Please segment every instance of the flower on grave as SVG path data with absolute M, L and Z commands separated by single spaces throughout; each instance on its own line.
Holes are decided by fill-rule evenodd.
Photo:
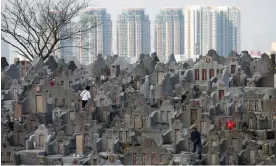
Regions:
M 123 154 L 125 152 L 121 149 L 119 149 L 118 152 L 118 154 Z
M 228 130 L 231 130 L 236 127 L 236 125 L 234 121 L 230 120 L 229 119 L 226 123 L 227 126 L 226 126 Z
M 54 86 L 54 82 L 52 80 L 50 83 L 50 86 Z
M 74 159 L 72 163 L 72 165 L 78 165 L 78 160 L 76 159 Z

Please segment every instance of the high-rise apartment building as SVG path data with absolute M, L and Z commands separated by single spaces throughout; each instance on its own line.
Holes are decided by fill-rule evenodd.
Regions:
M 57 47 L 60 47 L 60 49 L 54 52 L 54 53 L 57 59 L 58 58 L 65 59 L 66 61 L 71 60 L 75 57 L 78 57 L 79 53 L 79 49 L 78 46 L 80 46 L 79 39 L 77 35 L 74 35 L 68 39 L 60 41 Z M 71 34 L 74 30 L 78 24 L 77 22 L 71 22 L 65 26 L 60 30 L 60 35 L 62 39 L 63 36 L 67 36 Z
M 145 54 L 149 54 L 150 52 L 150 23 L 149 16 L 145 14 L 145 10 L 140 8 L 126 8 L 121 12 L 123 13 L 118 16 L 117 25 L 117 38 L 116 36 L 117 44 L 117 54 L 120 56 L 125 56 L 136 57 L 143 53 Z
M 194 55 L 206 55 L 209 49 L 215 49 L 219 55 L 223 56 L 227 56 L 230 51 L 234 50 L 238 52 L 240 51 L 240 12 L 237 8 L 233 7 L 221 7 L 199 6 L 192 6 L 185 9 L 184 13 L 185 19 L 185 54 L 189 56 Z
M 240 10 L 235 7 L 221 6 L 217 8 L 217 53 L 222 56 L 228 56 L 229 52 L 233 50 L 240 52 L 240 23 L 241 25 L 240 20 L 241 20 L 240 15 Z
M 155 23 L 154 26 L 155 35 L 154 44 L 154 48 L 159 58 L 164 58 L 172 54 L 184 54 L 184 20 L 183 9 L 181 8 L 163 8 L 165 9 L 161 9 L 161 11 L 156 17 Z
M 73 33 L 77 32 L 76 31 L 79 25 L 78 22 L 72 20 L 60 28 L 59 32 L 59 36 L 62 40 L 59 41 L 55 46 L 54 50 L 55 50 L 51 55 L 55 57 L 53 58 L 59 59 L 63 59 L 68 62 L 68 61 L 72 60 L 76 60 L 79 54 L 79 48 L 78 48 L 80 45 L 79 36 Z M 56 17 L 55 18 L 58 22 L 61 16 L 61 13 L 57 11 L 52 11 L 54 12 L 51 12 L 52 17 Z M 42 24 L 43 25 L 47 26 L 47 22 L 48 21 L 44 22 L 45 21 L 42 16 L 40 20 Z M 49 44 L 53 44 L 54 41 L 55 43 L 54 39 L 50 39 L 50 40 L 46 42 Z M 47 54 L 49 52 L 45 48 L 43 54 Z M 41 41 L 41 48 L 44 44 L 43 41 L 42 43 Z M 50 30 L 46 33 L 51 33 Z M 66 38 L 65 40 L 63 39 Z
M 205 6 L 193 6 L 186 8 L 184 12 L 185 20 L 185 55 L 191 56 L 194 55 L 204 55 L 211 49 L 216 49 L 216 13 L 214 8 L 213 7 Z
M 10 56 L 9 44 L 5 42 L 2 40 L 1 41 L 1 57 L 6 57 L 7 62 L 10 62 L 10 57 L 9 54 Z
M 104 8 L 87 8 L 81 15 L 80 19 L 80 23 L 79 26 L 83 25 L 91 26 L 91 25 L 96 24 L 98 25 L 93 28 L 89 31 L 82 33 L 79 38 L 81 45 L 82 48 L 80 49 L 79 60 L 80 63 L 86 65 L 92 63 L 96 60 L 98 54 L 102 54 L 104 56 L 111 55 L 112 53 L 112 23 L 110 14 L 108 14 Z M 87 21 L 89 21 L 89 25 L 87 23 Z
M 200 53 L 203 55 L 207 54 L 210 49 L 216 49 L 216 12 L 214 7 L 202 7 L 201 14 L 201 48 Z

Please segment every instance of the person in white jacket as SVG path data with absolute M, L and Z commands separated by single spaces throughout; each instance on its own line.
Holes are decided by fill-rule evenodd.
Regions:
M 85 106 L 90 98 L 91 98 L 91 95 L 89 91 L 90 90 L 90 86 L 86 86 L 85 90 L 79 95 L 82 97 L 82 108 L 85 108 Z

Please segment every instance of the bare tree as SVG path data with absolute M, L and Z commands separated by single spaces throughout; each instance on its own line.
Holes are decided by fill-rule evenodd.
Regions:
M 8 0 L 4 8 L 1 13 L 1 39 L 15 48 L 17 53 L 31 61 L 37 56 L 42 58 L 45 60 L 57 51 L 69 47 L 76 47 L 82 49 L 87 49 L 82 44 L 73 44 L 69 42 L 65 45 L 59 43 L 81 37 L 79 36 L 88 32 L 100 24 L 92 17 L 88 17 L 88 20 L 72 24 L 72 20 L 78 19 L 79 15 L 89 4 L 89 0 L 17 0 Z

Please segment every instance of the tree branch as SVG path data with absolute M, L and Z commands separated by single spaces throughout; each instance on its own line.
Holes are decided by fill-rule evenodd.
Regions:
M 76 37 L 100 25 L 100 23 L 98 23 L 90 17 L 86 22 L 80 21 L 77 26 L 72 24 L 72 19 L 78 17 L 80 13 L 84 9 L 89 5 L 89 0 L 77 1 L 79 0 L 35 0 L 31 1 L 25 0 L 6 0 L 8 1 L 5 6 L 3 11 L 1 13 L 2 18 L 1 21 L 1 29 L 2 33 L 1 38 L 16 49 L 17 53 L 31 61 L 34 57 L 38 56 L 45 60 L 56 51 L 64 48 L 64 46 L 59 46 L 63 41 L 72 40 Z M 73 45 L 71 45 L 65 47 L 77 47 Z

